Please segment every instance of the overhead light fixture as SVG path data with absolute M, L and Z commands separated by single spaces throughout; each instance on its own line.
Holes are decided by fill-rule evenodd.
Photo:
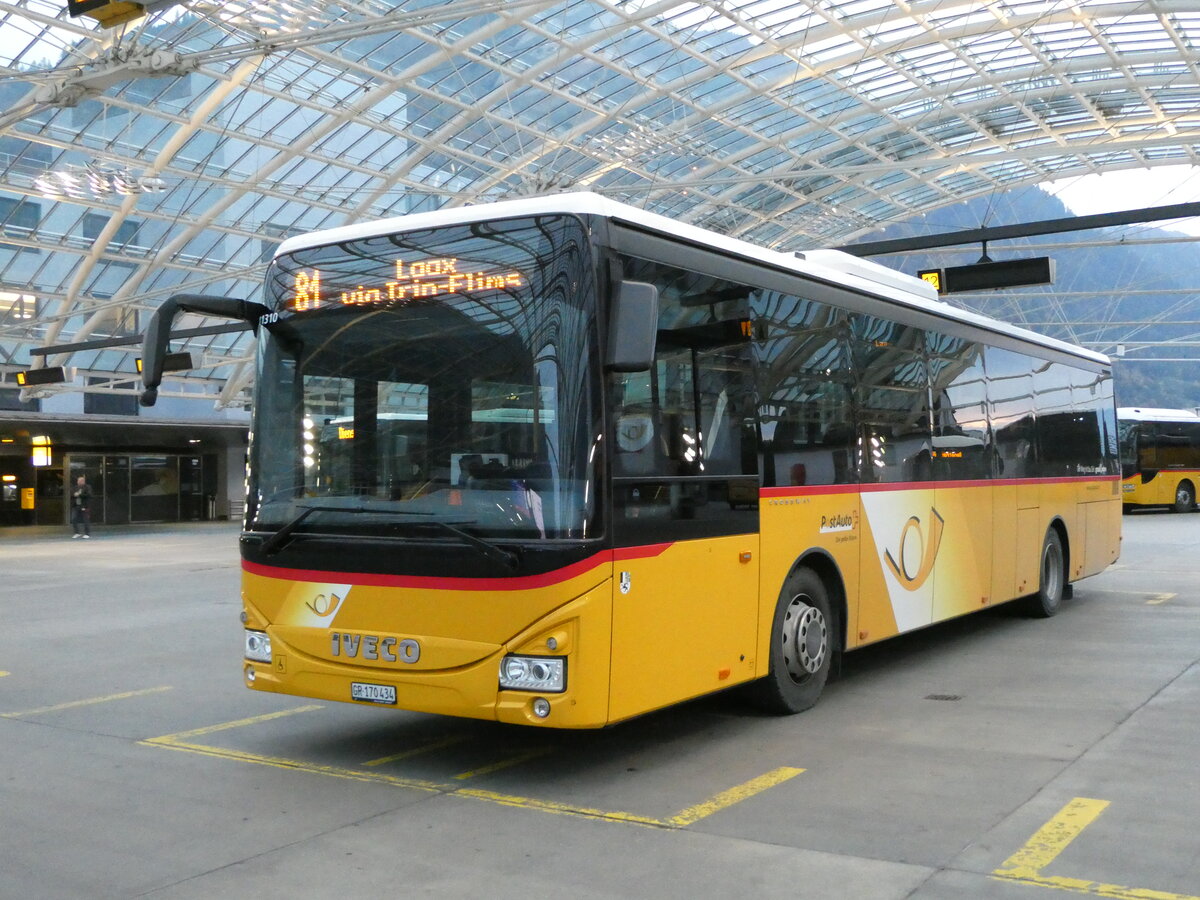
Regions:
M 318 5 L 296 0 L 278 0 L 270 4 L 257 3 L 252 0 L 223 0 L 223 2 L 211 4 L 215 8 L 211 14 L 232 25 L 259 31 L 291 31 L 306 27 L 328 25 L 335 22 L 336 18 L 322 11 Z M 192 4 L 196 8 L 203 8 L 210 5 L 206 3 Z
M 31 464 L 35 467 L 47 467 L 51 465 L 53 461 L 52 454 L 52 439 L 48 436 L 40 435 L 31 437 Z
M 176 0 L 141 0 L 137 3 L 130 0 L 68 0 L 67 5 L 69 15 L 74 18 L 84 16 L 94 19 L 104 28 L 112 28 L 144 16 L 147 12 L 166 6 L 176 5 Z
M 33 318 L 36 310 L 36 296 L 32 294 L 5 290 L 0 290 L 0 318 L 8 318 L 20 320 Z
M 167 188 L 167 182 L 158 176 L 137 176 L 126 167 L 90 162 L 82 166 L 70 164 L 61 169 L 47 171 L 34 179 L 34 188 L 45 197 L 82 200 L 101 199 L 114 195 L 125 196 L 148 193 L 164 193 Z
M 22 387 L 63 383 L 74 379 L 74 370 L 58 366 L 56 367 L 46 367 L 22 371 L 16 373 L 17 384 Z

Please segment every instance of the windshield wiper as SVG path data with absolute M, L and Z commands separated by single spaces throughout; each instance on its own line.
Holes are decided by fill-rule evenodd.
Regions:
M 440 527 L 458 537 L 465 543 L 475 549 L 487 558 L 499 563 L 511 570 L 516 570 L 519 564 L 519 560 L 516 554 L 497 545 L 484 540 L 461 529 L 456 525 L 468 523 L 456 523 L 434 519 L 426 523 Z
M 356 507 L 334 505 L 315 504 L 303 506 L 301 513 L 285 524 L 260 545 L 260 551 L 265 555 L 273 555 L 285 546 L 299 526 L 313 513 L 320 511 L 402 516 L 430 516 L 434 513 L 408 510 L 401 511 L 391 509 L 360 506 Z M 517 569 L 519 561 L 516 554 L 467 532 L 458 526 L 469 522 L 452 522 L 436 519 L 420 523 L 436 526 L 459 538 L 462 542 L 479 552 L 483 556 L 512 570 Z

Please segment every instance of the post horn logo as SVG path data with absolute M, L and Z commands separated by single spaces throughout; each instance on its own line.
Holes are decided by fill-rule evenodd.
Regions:
M 944 530 L 944 520 L 936 510 L 931 507 L 928 539 L 923 531 L 921 520 L 918 516 L 911 516 L 902 528 L 898 550 L 899 564 L 889 551 L 885 551 L 885 560 L 889 568 L 901 586 L 910 591 L 915 591 L 921 587 L 932 572 Z M 907 555 L 904 551 L 911 532 L 915 532 L 915 540 L 921 541 L 920 564 L 915 572 L 909 571 Z
M 325 618 L 331 616 L 338 608 L 343 599 L 336 594 L 331 592 L 327 595 L 323 593 L 319 593 L 311 600 L 305 604 L 313 613 L 320 617 Z

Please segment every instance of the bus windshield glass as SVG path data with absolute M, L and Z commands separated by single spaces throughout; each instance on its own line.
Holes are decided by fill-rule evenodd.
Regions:
M 579 219 L 559 215 L 468 224 L 351 240 L 278 256 L 267 278 L 269 313 L 262 321 L 251 447 L 248 527 L 254 531 L 399 536 L 419 532 L 447 539 L 577 540 L 593 537 L 596 493 L 593 481 L 600 404 L 593 263 L 586 233 Z
M 1123 467 L 1136 467 L 1137 461 L 1137 440 L 1139 423 L 1125 420 L 1118 423 L 1120 461 Z

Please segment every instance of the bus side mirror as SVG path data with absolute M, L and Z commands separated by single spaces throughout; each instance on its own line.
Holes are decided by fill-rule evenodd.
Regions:
M 658 312 L 658 290 L 654 285 L 642 282 L 620 281 L 612 306 L 606 365 L 609 370 L 617 372 L 637 372 L 649 370 L 653 363 L 657 332 Z
M 177 294 L 168 298 L 153 313 L 144 336 L 142 359 L 142 374 L 143 390 L 139 399 L 140 405 L 148 407 L 155 404 L 163 375 L 172 326 L 177 315 L 184 312 L 223 317 L 243 321 L 256 330 L 260 319 L 271 310 L 259 303 L 232 298 L 190 294 Z

